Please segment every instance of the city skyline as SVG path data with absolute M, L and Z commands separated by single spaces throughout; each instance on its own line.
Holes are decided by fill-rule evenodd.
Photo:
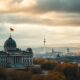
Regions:
M 80 12 L 80 8 L 79 10 L 80 5 L 80 1 L 78 0 L 59 0 L 5 0 L 0 0 L 0 36 L 1 34 L 0 41 L 0 45 L 3 46 L 5 40 L 9 37 L 10 33 L 9 29 L 10 27 L 14 28 L 14 33 L 13 31 L 12 36 L 16 41 L 18 45 L 18 46 L 23 47 L 21 46 L 32 47 L 38 47 L 43 46 L 43 42 L 44 36 L 45 35 L 47 42 L 46 41 L 46 46 L 52 47 L 54 46 L 56 47 L 61 46 L 68 46 L 73 47 L 73 45 L 77 47 L 79 47 L 80 45 Z

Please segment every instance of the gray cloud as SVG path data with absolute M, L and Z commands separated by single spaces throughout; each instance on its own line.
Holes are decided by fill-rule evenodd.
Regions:
M 38 9 L 41 9 L 39 10 L 43 12 L 54 11 L 59 11 L 63 12 L 61 11 L 70 12 L 80 12 L 80 0 L 38 0 L 38 7 L 37 5 Z
M 55 18 L 51 19 L 46 18 L 46 19 L 39 18 L 35 16 L 31 17 L 28 17 L 28 15 L 24 17 L 23 16 L 21 17 L 14 14 L 3 14 L 1 15 L 0 16 L 0 23 L 5 23 L 18 24 L 28 24 L 26 23 L 33 24 L 40 24 L 53 26 L 54 25 L 66 25 L 79 26 L 80 24 L 80 15 L 78 14 L 73 15 L 69 14 L 65 14 L 63 17 L 63 15 L 61 16 L 57 15 L 59 16 L 56 16 L 56 20 Z M 2 29 L 1 30 L 2 32 Z
M 52 21 L 47 19 L 43 20 L 45 19 L 36 18 L 35 16 L 31 17 L 25 16 L 27 17 L 21 17 L 14 14 L 2 14 L 4 15 L 0 15 L 0 23 L 5 23 L 18 24 L 23 24 L 28 23 L 33 24 L 52 24 Z M 46 23 L 46 22 L 47 22 L 48 23 Z

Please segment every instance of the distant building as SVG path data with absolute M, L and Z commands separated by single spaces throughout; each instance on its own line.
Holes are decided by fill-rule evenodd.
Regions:
M 4 45 L 4 51 L 0 51 L 0 67 L 7 68 L 19 68 L 17 69 L 21 68 L 20 69 L 32 66 L 33 64 L 33 52 L 31 48 L 29 48 L 25 51 L 22 51 L 18 48 L 17 47 L 15 39 L 14 41 L 11 35 L 10 36 L 5 42 Z
M 71 52 L 70 48 L 67 48 L 66 55 L 67 56 L 72 56 L 73 54 L 73 52 Z
M 64 52 L 56 51 L 52 48 L 52 52 L 50 52 L 46 53 L 46 58 L 53 58 L 60 57 L 61 53 L 62 55 L 63 53 Z

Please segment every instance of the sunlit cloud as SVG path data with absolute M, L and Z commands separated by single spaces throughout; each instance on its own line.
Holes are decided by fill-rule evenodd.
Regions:
M 36 5 L 36 0 L 23 0 L 20 2 L 17 0 L 5 0 L 7 1 L 3 0 L 0 0 L 0 13 L 7 13 L 14 12 L 12 13 L 17 12 L 26 11 L 32 8 Z

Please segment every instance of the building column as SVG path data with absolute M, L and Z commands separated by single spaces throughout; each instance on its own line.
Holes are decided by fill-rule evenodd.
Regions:
M 15 57 L 15 65 L 16 63 L 16 55 Z

